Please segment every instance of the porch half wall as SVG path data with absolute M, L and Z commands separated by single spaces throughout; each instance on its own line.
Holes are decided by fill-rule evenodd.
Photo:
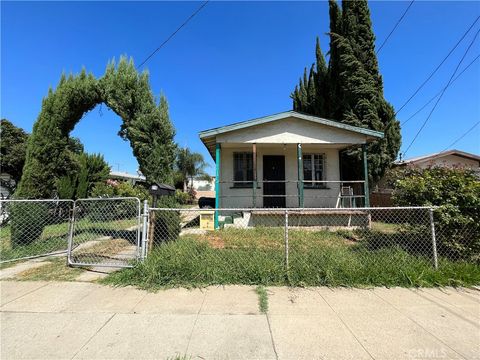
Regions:
M 286 206 L 290 208 L 299 207 L 298 189 L 297 185 L 298 177 L 297 144 L 257 144 L 257 173 L 258 185 L 256 191 L 256 207 L 263 207 L 263 155 L 285 155 L 285 180 L 288 181 L 285 186 L 286 200 Z M 248 208 L 253 207 L 253 188 L 234 188 L 234 152 L 252 152 L 252 144 L 240 144 L 224 143 L 221 150 L 220 189 L 220 206 L 226 208 Z M 312 189 L 304 188 L 304 207 L 335 207 L 340 190 L 340 183 L 328 183 L 326 189 Z M 319 144 L 302 144 L 303 154 L 317 153 L 325 155 L 325 173 L 327 181 L 340 181 L 339 160 L 339 150 Z

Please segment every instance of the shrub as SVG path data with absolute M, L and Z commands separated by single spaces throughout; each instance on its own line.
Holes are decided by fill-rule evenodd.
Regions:
M 178 204 L 183 205 L 189 204 L 191 199 L 189 193 L 183 192 L 182 190 L 178 189 L 177 189 L 175 193 L 175 200 Z
M 480 182 L 474 172 L 468 169 L 432 167 L 424 169 L 414 168 L 408 168 L 398 172 L 398 178 L 394 184 L 393 201 L 396 206 L 437 206 L 435 213 L 435 220 L 439 251 L 443 254 L 451 257 L 465 259 L 480 262 L 480 203 Z
M 37 240 L 41 237 L 48 215 L 48 209 L 46 203 L 30 202 L 19 202 L 17 203 L 12 203 L 9 208 L 9 214 L 11 225 L 11 243 L 12 247 L 15 247 L 28 245 Z
M 154 211 L 154 229 L 153 240 L 154 244 L 159 244 L 163 242 L 169 241 L 176 240 L 180 233 L 181 229 L 180 220 L 181 222 L 179 211 Z M 160 197 L 157 206 L 160 208 L 175 208 L 177 204 L 174 197 Z
M 105 183 L 97 183 L 92 190 L 91 195 L 93 197 L 107 197 L 111 198 L 120 197 L 136 197 L 140 199 L 140 201 L 149 200 L 149 195 L 148 190 L 144 187 L 140 185 L 132 185 L 127 182 L 108 181 Z

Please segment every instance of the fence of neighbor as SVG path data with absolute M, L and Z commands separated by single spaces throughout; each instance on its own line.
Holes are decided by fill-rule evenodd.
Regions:
M 282 274 L 289 271 L 296 276 L 329 276 L 328 272 L 343 264 L 373 266 L 407 261 L 435 267 L 447 266 L 452 260 L 480 264 L 480 223 L 477 209 L 472 209 L 471 215 L 459 219 L 450 219 L 436 209 L 428 207 L 334 208 L 246 208 L 214 209 L 184 208 L 149 208 L 146 201 L 142 207 L 138 198 L 106 198 L 71 201 L 55 200 L 0 200 L 0 261 L 5 262 L 32 257 L 56 254 L 67 254 L 69 265 L 129 267 L 147 258 L 173 262 L 174 268 L 180 271 L 203 271 L 219 272 L 226 270 L 233 272 L 266 271 Z M 216 211 L 218 215 L 218 229 L 213 221 Z M 331 264 L 326 271 L 325 264 Z
M 71 223 L 71 215 L 75 201 L 69 200 L 0 200 L 0 262 L 2 263 L 22 259 L 34 258 L 34 257 L 66 253 Z

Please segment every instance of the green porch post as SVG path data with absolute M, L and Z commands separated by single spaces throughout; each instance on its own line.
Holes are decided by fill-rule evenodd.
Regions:
M 303 172 L 303 159 L 302 150 L 302 146 L 299 142 L 299 144 L 297 144 L 297 153 L 298 181 L 297 185 L 298 189 L 299 205 L 300 208 L 303 208 L 304 204 L 304 193 Z
M 216 150 L 215 155 L 216 169 L 215 190 L 215 208 L 218 209 L 220 208 L 220 174 L 221 152 L 221 148 L 220 143 L 216 143 Z M 215 210 L 214 217 L 214 228 L 217 229 L 219 228 L 218 211 L 219 210 Z
M 363 167 L 364 171 L 364 187 L 365 203 L 365 207 L 370 207 L 369 194 L 368 172 L 367 149 L 367 145 L 363 143 L 362 148 Z

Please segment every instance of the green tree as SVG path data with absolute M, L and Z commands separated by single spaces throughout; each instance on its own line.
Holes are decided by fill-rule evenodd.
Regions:
M 104 182 L 108 177 L 110 168 L 101 154 L 89 154 L 84 152 L 75 155 L 74 161 L 75 165 L 70 173 L 62 177 L 57 180 L 57 193 L 60 198 L 70 199 L 79 198 L 85 198 L 91 195 L 92 190 L 96 184 Z
M 22 174 L 25 161 L 25 148 L 28 138 L 28 134 L 22 129 L 14 125 L 13 123 L 6 119 L 0 119 L 0 151 L 1 159 L 0 163 L 1 171 L 9 174 L 14 182 L 2 181 L 2 185 L 9 189 L 9 191 L 13 191 L 16 185 L 20 181 Z
M 42 198 L 51 197 L 56 189 L 57 180 L 68 174 L 73 158 L 68 148 L 69 134 L 85 113 L 91 110 L 100 103 L 104 103 L 124 120 L 119 135 L 128 140 L 139 163 L 140 170 L 150 182 L 172 182 L 173 165 L 175 160 L 174 128 L 169 119 L 167 102 L 164 96 L 157 102 L 151 91 L 147 72 L 139 73 L 132 61 L 122 57 L 117 65 L 113 62 L 109 63 L 103 77 L 98 79 L 84 70 L 79 75 L 62 75 L 55 90 L 50 89 L 47 96 L 43 99 L 42 108 L 28 142 L 23 176 L 16 191 L 17 197 Z
M 183 190 L 186 192 L 188 188 L 188 183 L 190 180 L 190 187 L 194 186 L 193 185 L 193 178 L 199 176 L 209 180 L 210 176 L 206 173 L 205 169 L 208 165 L 204 160 L 203 156 L 199 153 L 190 151 L 187 147 L 184 148 L 179 148 L 177 151 L 176 170 L 183 183 Z
M 305 70 L 303 79 L 291 94 L 294 110 L 308 113 L 356 126 L 384 132 L 385 138 L 368 145 L 369 174 L 372 181 L 378 180 L 396 157 L 400 148 L 401 139 L 399 122 L 395 119 L 394 109 L 383 97 L 383 81 L 379 71 L 377 58 L 375 52 L 375 38 L 372 27 L 367 0 L 350 1 L 342 0 L 342 8 L 339 7 L 335 0 L 329 0 L 330 24 L 330 54 L 329 63 L 327 67 L 317 38 L 316 49 L 316 67 L 312 67 L 308 79 Z M 362 177 L 361 150 L 353 149 L 342 154 L 343 175 L 345 179 L 358 179 Z

